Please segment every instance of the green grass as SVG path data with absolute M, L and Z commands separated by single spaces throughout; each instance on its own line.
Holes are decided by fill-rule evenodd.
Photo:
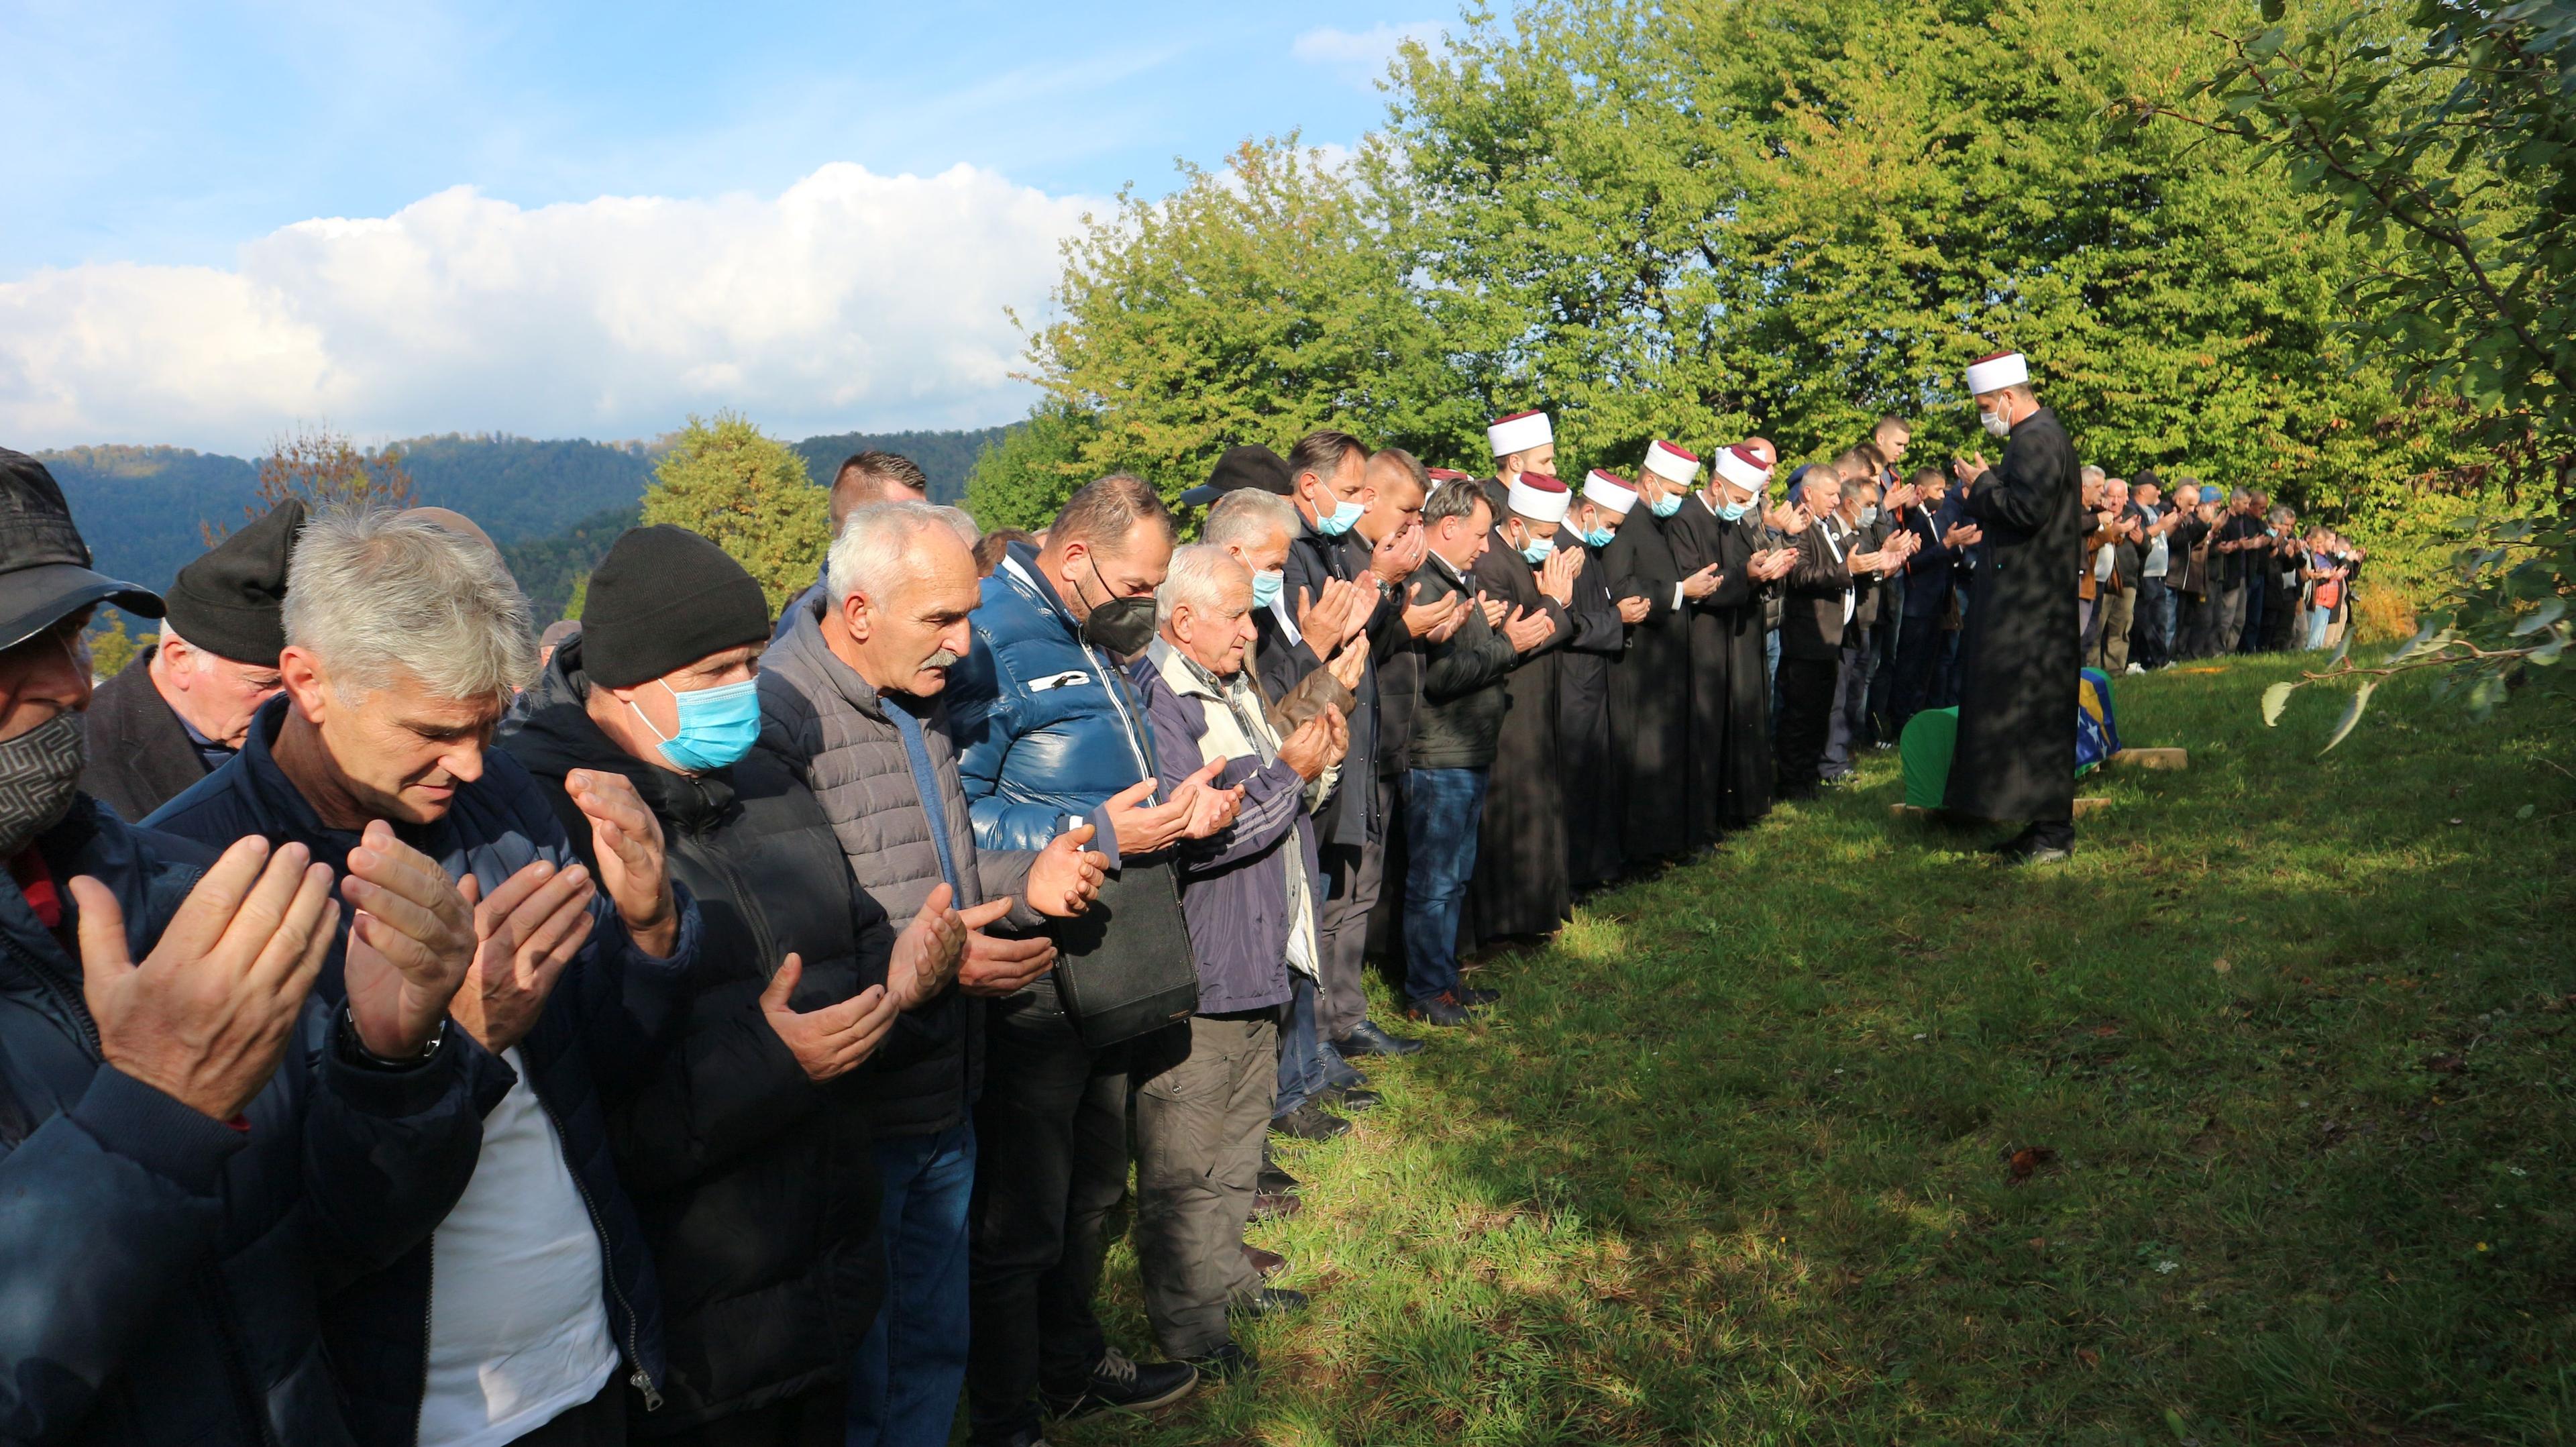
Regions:
M 2338 708 L 2304 695 L 2276 731 L 2260 726 L 2256 698 L 2290 663 L 2258 658 L 2216 673 L 2129 680 L 2118 699 L 2126 743 L 2190 747 L 2189 772 L 2097 774 L 2082 791 L 2109 795 L 2070 865 L 2022 873 L 1987 864 L 1965 839 L 1887 817 L 1898 790 L 1892 755 L 1870 758 L 1864 788 L 1782 811 L 1714 856 L 1596 899 L 1546 950 L 1501 957 L 1476 977 L 1506 994 L 1488 1022 L 1372 1073 L 1389 1100 L 1346 1140 L 1284 1154 L 1307 1184 L 1302 1218 L 1255 1228 L 1315 1300 L 1307 1315 L 1245 1333 L 1267 1368 L 1256 1386 L 1208 1391 L 1154 1419 L 1116 1418 L 1058 1428 L 1058 1444 L 2576 1441 L 2576 1134 L 2569 1111 L 2576 958 L 2567 941 L 2575 755 L 2565 718 L 2515 706 L 2481 727 L 2400 682 L 2338 751 L 2316 757 Z M 1119 1248 L 1107 1292 L 1114 1340 L 1145 1346 L 1131 1254 Z M 2025 1178 L 2010 1163 L 2024 1147 L 2047 1154 Z

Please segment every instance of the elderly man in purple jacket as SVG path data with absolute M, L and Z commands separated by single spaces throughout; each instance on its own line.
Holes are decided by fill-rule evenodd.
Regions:
M 1240 810 L 1228 828 L 1181 847 L 1182 904 L 1199 975 L 1199 1011 L 1191 1018 L 1188 1056 L 1141 1086 L 1137 1104 L 1139 1191 L 1136 1232 L 1149 1317 L 1164 1353 L 1221 1378 L 1247 1374 L 1254 1363 L 1230 1335 L 1228 1310 L 1267 1314 L 1304 1305 L 1302 1294 L 1263 1287 L 1244 1246 L 1274 1096 L 1281 1010 L 1292 998 L 1290 970 L 1318 970 L 1317 849 L 1312 818 L 1349 743 L 1348 724 L 1338 709 L 1326 708 L 1281 738 L 1245 659 L 1255 635 L 1251 574 L 1223 548 L 1201 545 L 1178 550 L 1158 594 L 1158 637 L 1130 668 L 1150 721 L 1161 780 L 1168 789 L 1222 760 L 1216 786 L 1243 789 Z

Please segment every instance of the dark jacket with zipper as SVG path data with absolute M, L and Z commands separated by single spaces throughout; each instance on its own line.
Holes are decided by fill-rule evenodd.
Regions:
M 800 955 L 804 972 L 789 1004 L 809 1012 L 884 982 L 895 933 L 879 904 L 855 885 L 823 807 L 784 760 L 756 748 L 730 768 L 690 777 L 638 761 L 610 740 L 584 708 L 590 690 L 577 639 L 559 648 L 499 745 L 530 771 L 585 862 L 596 868 L 587 821 L 563 787 L 572 768 L 623 773 L 662 823 L 671 873 L 696 897 L 702 920 L 699 971 L 673 1037 L 607 1119 L 619 1175 L 641 1219 L 661 1288 L 665 1315 L 666 1407 L 641 1425 L 657 1435 L 759 1408 L 844 1377 L 883 1296 L 883 1254 L 876 1234 L 881 1192 L 860 1072 L 814 1083 L 768 1023 L 759 998 L 787 953 Z
M 559 977 L 536 1024 L 518 1046 L 538 1102 L 555 1127 L 567 1166 L 600 1238 L 606 1313 L 627 1374 L 648 1412 L 661 1407 L 661 1306 L 640 1226 L 613 1168 L 605 1102 L 628 1092 L 668 1029 L 697 958 L 701 916 L 684 884 L 675 890 L 680 913 L 678 942 L 671 959 L 654 959 L 635 945 L 604 891 L 594 902 L 592 935 Z M 416 1440 L 426 1368 L 435 1253 L 426 1239 L 386 1269 L 358 1281 L 325 1304 L 325 1327 L 353 1432 L 363 1444 L 409 1444 Z M 218 849 L 250 834 L 307 844 L 319 861 L 340 864 L 360 840 L 359 832 L 326 827 L 272 757 L 290 699 L 282 694 L 261 708 L 236 758 L 152 815 L 150 825 Z M 471 870 L 487 898 L 516 871 L 540 858 L 563 867 L 577 858 L 561 825 L 524 769 L 504 752 L 486 749 L 480 779 L 459 786 L 445 815 L 427 826 L 396 825 L 396 834 L 456 878 Z M 452 1029 L 478 1117 L 494 1108 L 517 1078 L 506 1061 Z M 316 990 L 334 1004 L 342 999 L 348 911 Z
M 118 896 L 132 959 L 144 960 L 211 856 L 198 845 L 131 827 L 86 797 L 37 843 L 64 909 L 59 930 L 44 928 L 16 881 L 0 870 L 0 1242 L 0 1399 L 0 1441 L 56 1447 L 267 1447 L 284 1443 L 340 1447 L 351 1440 L 325 1354 L 321 1297 L 415 1248 L 454 1204 L 470 1179 L 481 1139 L 453 1032 L 426 1062 L 401 1070 L 364 1064 L 332 1007 L 312 1000 L 278 1070 L 234 1124 L 219 1122 L 106 1064 L 83 995 L 68 879 L 87 874 Z
M 1435 556 L 1427 559 L 1407 587 L 1419 586 L 1421 601 L 1429 603 L 1464 594 L 1471 608 L 1462 626 L 1444 642 L 1424 646 L 1419 701 L 1414 718 L 1408 763 L 1414 769 L 1485 768 L 1493 763 L 1507 705 L 1505 686 L 1519 659 L 1509 640 L 1487 623 L 1480 608 L 1474 606 L 1475 588 Z

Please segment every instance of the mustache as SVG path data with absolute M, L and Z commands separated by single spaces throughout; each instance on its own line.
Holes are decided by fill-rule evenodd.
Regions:
M 962 659 L 962 655 L 943 648 L 932 655 L 923 662 L 921 668 L 944 670 L 951 667 Z

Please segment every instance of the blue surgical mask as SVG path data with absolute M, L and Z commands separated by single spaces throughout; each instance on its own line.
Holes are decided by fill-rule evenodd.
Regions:
M 1521 553 L 1525 560 L 1533 565 L 1543 564 L 1552 554 L 1555 547 L 1554 538 L 1533 538 L 1521 548 Z
M 1252 573 L 1252 594 L 1254 605 L 1265 608 L 1273 606 L 1281 596 L 1284 583 L 1284 569 L 1274 569 Z
M 1868 526 L 1874 523 L 1878 517 L 1879 511 L 1875 505 L 1862 507 L 1859 517 L 1859 525 Z
M 1650 509 L 1657 518 L 1668 518 L 1678 512 L 1683 502 L 1683 497 L 1679 492 L 1665 494 L 1650 504 Z
M 1730 523 L 1738 521 L 1754 508 L 1756 501 L 1750 499 L 1739 503 L 1730 502 L 1718 504 L 1715 510 L 1718 517 L 1723 521 Z
M 757 739 L 760 723 L 756 680 L 747 679 L 739 683 L 681 693 L 662 685 L 673 697 L 677 708 L 678 731 L 666 739 L 630 700 L 628 705 L 655 735 L 661 756 L 675 768 L 696 775 L 728 767 L 743 757 Z
M 1586 545 L 1597 550 L 1605 547 L 1613 540 L 1614 530 L 1604 527 L 1595 527 L 1585 532 L 1582 537 Z
M 1327 537 L 1339 537 L 1348 532 L 1363 515 L 1364 507 L 1359 503 L 1345 499 L 1337 501 L 1331 514 L 1320 517 L 1315 524 L 1316 530 Z

